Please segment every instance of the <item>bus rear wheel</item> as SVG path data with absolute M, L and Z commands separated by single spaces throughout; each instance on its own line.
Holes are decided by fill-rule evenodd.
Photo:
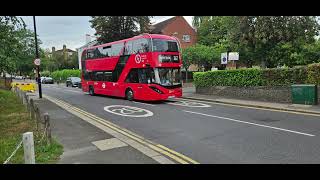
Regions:
M 89 93 L 92 97 L 93 96 L 95 95 L 94 90 L 94 89 L 91 85 L 89 88 Z
M 130 101 L 132 101 L 134 98 L 134 94 L 132 90 L 131 89 L 127 89 L 126 92 L 126 99 Z

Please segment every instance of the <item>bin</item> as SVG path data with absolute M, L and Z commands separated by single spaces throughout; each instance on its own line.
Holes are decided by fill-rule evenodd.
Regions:
M 296 85 L 292 85 L 291 87 L 292 103 L 295 104 L 314 105 L 316 105 L 318 100 L 317 93 L 317 86 L 312 84 L 294 84 Z

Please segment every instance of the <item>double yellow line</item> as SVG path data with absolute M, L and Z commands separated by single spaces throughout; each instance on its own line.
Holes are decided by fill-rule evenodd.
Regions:
M 163 155 L 165 155 L 169 157 L 179 163 L 184 164 L 200 164 L 200 163 L 180 153 L 166 147 L 160 144 L 157 144 L 138 135 L 126 129 L 122 128 L 115 124 L 108 121 L 83 110 L 69 104 L 61 100 L 45 95 L 43 96 L 61 107 L 74 111 L 95 121 L 119 133 L 141 144 L 146 146 L 155 151 Z

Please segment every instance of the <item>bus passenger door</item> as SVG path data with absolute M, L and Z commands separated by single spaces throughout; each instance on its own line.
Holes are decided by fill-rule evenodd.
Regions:
M 127 85 L 127 87 L 129 87 L 133 90 L 134 94 L 135 97 L 139 97 L 141 95 L 142 91 L 142 86 L 140 83 L 139 85 L 138 69 L 131 69 L 125 80 L 125 82 Z

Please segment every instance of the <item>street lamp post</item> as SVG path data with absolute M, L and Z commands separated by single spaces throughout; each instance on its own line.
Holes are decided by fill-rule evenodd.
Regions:
M 39 98 L 42 98 L 42 91 L 41 84 L 40 69 L 40 65 L 36 65 L 37 70 L 37 74 L 38 78 L 37 80 L 39 92 Z M 33 16 L 34 27 L 35 39 L 35 45 L 36 55 L 36 59 L 39 59 L 38 44 L 37 40 L 36 25 L 35 16 Z

